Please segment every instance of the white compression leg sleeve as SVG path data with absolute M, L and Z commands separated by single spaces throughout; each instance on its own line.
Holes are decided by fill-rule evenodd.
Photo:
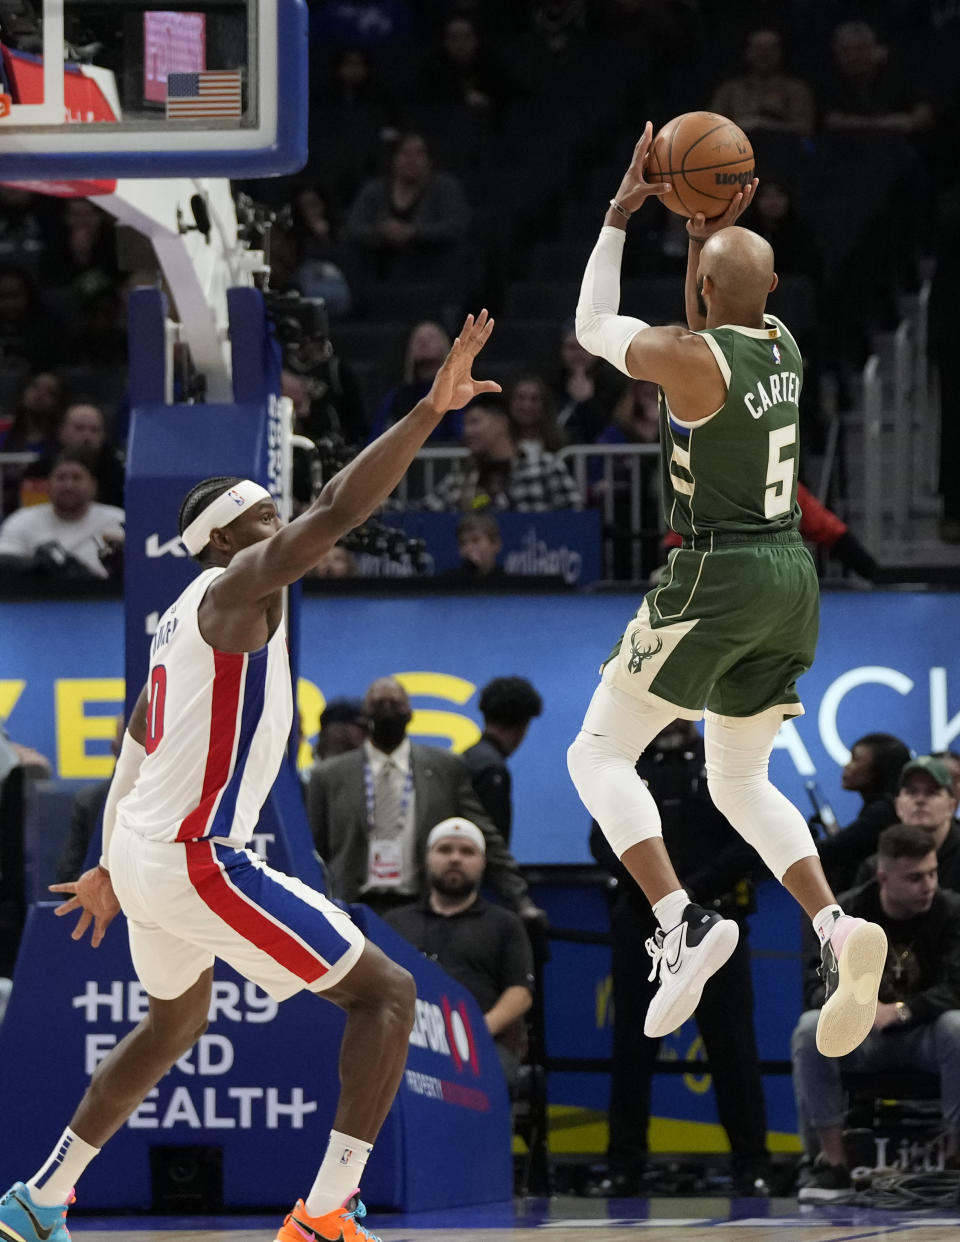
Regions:
M 649 703 L 600 681 L 587 711 L 582 728 L 567 751 L 568 770 L 584 805 L 599 825 L 619 858 L 632 845 L 661 834 L 660 815 L 653 797 L 635 770 L 636 758 L 675 716 L 671 709 Z
M 816 857 L 817 853 L 810 831 L 800 811 L 769 781 L 768 766 L 774 740 L 783 716 L 782 709 L 774 708 L 754 717 L 734 718 L 706 713 L 704 735 L 708 787 L 714 803 L 740 835 L 755 849 L 775 877 L 780 881 L 790 865 L 806 857 Z

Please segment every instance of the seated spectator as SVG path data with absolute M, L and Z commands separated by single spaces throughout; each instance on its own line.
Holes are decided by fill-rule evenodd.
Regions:
M 7 453 L 20 452 L 32 452 L 43 458 L 57 451 L 56 430 L 63 413 L 63 397 L 61 383 L 53 373 L 41 372 L 32 376 L 24 386 L 13 422 L 0 439 L 0 451 Z M 7 468 L 3 475 L 3 511 L 9 514 L 19 506 L 22 471 Z
M 960 891 L 960 824 L 957 820 L 958 800 L 953 774 L 946 764 L 932 756 L 921 756 L 906 765 L 900 777 L 900 786 L 894 804 L 901 822 L 921 827 L 930 835 L 938 860 L 940 886 L 955 891 Z
M 613 408 L 611 422 L 595 438 L 595 444 L 657 443 L 659 439 L 659 401 L 657 385 L 651 381 L 641 380 L 629 380 Z
M 518 445 L 521 449 L 544 450 L 554 453 L 562 446 L 563 441 L 556 424 L 553 395 L 545 381 L 538 374 L 521 375 L 511 384 L 508 396 L 508 412 L 513 425 Z
M 783 72 L 783 49 L 780 34 L 766 26 L 749 32 L 744 52 L 747 74 L 724 80 L 717 89 L 710 104 L 710 109 L 733 120 L 746 131 L 765 129 L 792 132 L 807 136 L 814 131 L 815 112 L 812 92 L 804 82 Z
M 14 266 L 0 266 L 0 365 L 7 367 L 25 365 L 35 372 L 60 362 L 62 352 L 59 332 L 33 280 L 23 271 Z
M 112 776 L 101 781 L 86 783 L 73 798 L 70 825 L 66 841 L 58 861 L 56 878 L 58 882 L 70 882 L 78 879 L 85 869 L 84 865 L 92 838 L 100 825 L 103 811 Z M 118 758 L 125 729 L 125 719 L 122 714 L 117 717 L 115 734 L 110 747 L 114 759 Z
M 52 766 L 47 758 L 30 746 L 10 740 L 0 720 L 0 849 L 0 1021 L 5 1010 L 27 909 L 27 902 L 24 881 L 23 825 L 30 784 L 33 780 L 50 778 Z
M 320 715 L 318 735 L 314 747 L 314 754 L 318 762 L 355 750 L 363 745 L 368 736 L 368 720 L 361 699 L 336 698 L 329 701 Z
M 112 286 L 119 279 L 113 218 L 91 201 L 81 198 L 62 200 L 59 214 L 50 231 L 50 243 L 42 269 L 45 283 L 60 287 L 70 287 L 78 294 L 100 289 L 104 281 Z
M 444 571 L 437 575 L 437 580 L 449 585 L 467 585 L 480 587 L 493 584 L 504 585 L 508 576 L 498 560 L 503 548 L 499 525 L 495 516 L 491 513 L 479 512 L 464 515 L 457 523 L 457 541 L 461 562 L 457 568 Z
M 591 457 L 587 463 L 590 503 L 603 504 L 608 527 L 615 537 L 613 572 L 615 578 L 624 579 L 632 577 L 633 550 L 636 539 L 640 542 L 641 576 L 649 576 L 658 563 L 662 523 L 660 499 L 659 454 L 651 454 L 640 459 Z M 596 444 L 658 444 L 660 429 L 658 387 L 650 381 L 629 379 L 614 407 L 611 423 L 596 436 Z M 639 525 L 633 508 L 632 471 L 635 467 L 639 474 Z
M 296 192 L 291 202 L 292 225 L 290 232 L 294 251 L 295 268 L 290 282 L 304 297 L 323 299 L 330 318 L 340 318 L 349 314 L 352 307 L 352 293 L 345 274 L 335 260 L 334 222 L 331 217 L 328 196 L 321 186 L 314 184 L 304 184 Z
M 6 730 L 4 721 L 0 720 L 0 783 L 13 768 L 20 768 L 26 776 L 36 780 L 45 780 L 53 777 L 53 765 L 47 757 L 30 745 L 16 741 L 10 737 Z
M 89 461 L 79 454 L 63 452 L 57 459 L 48 478 L 50 502 L 15 511 L 0 524 L 0 555 L 18 561 L 24 570 L 41 568 L 64 577 L 83 577 L 106 578 L 110 575 L 98 555 L 102 547 L 123 543 L 124 509 L 95 502 L 96 479 Z
M 819 1154 L 807 1181 L 798 1189 L 800 1202 L 826 1202 L 849 1194 L 852 1185 L 843 1138 L 845 1106 L 841 1075 L 844 1070 L 867 1072 L 930 1071 L 940 1075 L 942 1115 L 947 1134 L 947 1158 L 953 1168 L 960 1165 L 960 895 L 938 889 L 937 857 L 930 835 L 918 827 L 895 823 L 880 834 L 876 878 L 841 898 L 847 915 L 870 920 L 884 928 L 889 946 L 873 1030 L 856 1050 L 841 1058 L 824 1057 L 816 1048 L 817 1013 L 824 1000 L 824 985 L 819 973 L 820 953 L 810 960 L 805 983 L 806 1009 L 792 1035 L 791 1050 L 794 1086 L 802 1139 L 819 1145 Z
M 352 578 L 358 576 L 358 570 L 356 558 L 352 552 L 344 547 L 337 545 L 330 549 L 311 571 L 308 576 L 319 578 Z
M 125 472 L 123 459 L 108 441 L 104 415 L 99 406 L 88 402 L 78 402 L 68 406 L 62 416 L 56 433 L 59 451 L 75 452 L 87 457 L 91 464 L 97 481 L 97 500 L 104 504 L 123 507 Z M 22 506 L 44 502 L 49 499 L 48 488 L 49 476 L 56 454 L 48 452 L 39 460 L 26 467 L 21 480 L 20 499 Z
M 127 338 L 124 300 L 118 287 L 105 272 L 97 269 L 85 275 L 76 296 L 76 314 L 71 320 L 65 355 L 66 360 L 76 365 L 87 366 L 95 365 L 119 370 L 127 360 Z
M 364 711 L 370 723 L 370 735 L 361 748 L 315 765 L 310 776 L 307 802 L 308 816 L 317 852 L 325 863 L 332 896 L 345 901 L 362 901 L 378 913 L 414 901 L 424 894 L 425 841 L 432 828 L 442 820 L 456 815 L 477 824 L 487 839 L 488 881 L 506 903 L 523 915 L 538 915 L 516 863 L 485 813 L 472 788 L 469 770 L 459 755 L 434 747 L 411 742 L 406 735 L 413 714 L 407 693 L 395 677 L 374 680 L 365 694 Z
M 523 677 L 507 676 L 492 679 L 481 691 L 478 704 L 483 720 L 483 730 L 479 741 L 462 752 L 462 757 L 470 769 L 475 792 L 505 842 L 509 845 L 512 832 L 511 774 L 505 760 L 515 752 L 525 738 L 531 720 L 541 715 L 543 708 L 542 698 L 530 682 Z
M 513 1095 L 526 1045 L 526 1033 L 522 1018 L 532 1005 L 534 980 L 532 948 L 522 923 L 515 913 L 488 903 L 479 895 L 486 862 L 486 840 L 483 832 L 471 821 L 454 816 L 434 826 L 427 837 L 425 867 L 428 890 L 418 902 L 388 913 L 387 922 L 428 958 L 438 964 L 473 996 L 482 1011 L 488 1031 L 493 1036 L 506 1081 Z
M 614 407 L 624 387 L 624 378 L 610 364 L 585 350 L 577 339 L 573 320 L 564 324 L 561 334 L 560 349 L 561 364 L 552 386 L 557 406 L 556 422 L 559 432 L 567 443 L 585 444 L 594 442 L 610 421 Z
M 960 801 L 960 755 L 950 750 L 944 750 L 933 753 L 931 757 L 940 761 L 950 774 L 953 781 L 954 794 Z
M 587 6 L 584 0 L 536 0 L 531 7 L 530 27 L 538 43 L 552 60 L 562 61 L 568 54 L 574 54 L 583 40 L 587 22 Z
M 940 887 L 960 892 L 960 824 L 956 819 L 958 801 L 951 772 L 940 760 L 928 755 L 919 757 L 907 763 L 900 774 L 894 805 L 898 821 L 911 827 L 918 827 L 928 833 L 937 855 Z M 877 857 L 871 856 L 859 867 L 855 882 L 862 885 L 876 874 Z
M 797 213 L 790 189 L 784 182 L 773 179 L 761 181 L 750 208 L 744 215 L 743 224 L 764 237 L 775 250 L 777 275 L 800 274 L 816 279 L 820 271 L 819 245 L 813 231 L 808 228 Z
M 458 462 L 442 479 L 432 495 L 425 498 L 425 507 L 435 510 L 514 510 L 524 512 L 542 512 L 554 509 L 583 507 L 575 482 L 563 462 L 552 454 L 541 451 L 534 453 L 518 448 L 505 402 L 497 394 L 484 394 L 472 401 L 464 411 L 463 443 L 471 452 L 463 463 Z
M 852 746 L 850 756 L 842 772 L 842 788 L 862 795 L 862 805 L 856 818 L 849 824 L 817 843 L 822 865 L 832 890 L 838 893 L 854 885 L 858 866 L 874 852 L 880 832 L 898 819 L 894 801 L 902 771 L 910 759 L 910 751 L 901 740 L 887 733 L 871 733 L 860 738 Z M 810 825 L 820 822 L 814 817 Z
M 835 130 L 874 130 L 914 135 L 929 129 L 933 122 L 933 111 L 918 90 L 891 60 L 888 49 L 880 44 L 872 27 L 866 21 L 848 21 L 837 26 L 832 37 L 833 68 L 825 79 L 821 94 L 824 127 Z
M 452 175 L 434 171 L 425 139 L 418 133 L 408 133 L 400 139 L 393 153 L 387 175 L 370 180 L 360 188 L 349 210 L 345 228 L 345 237 L 360 255 L 366 257 L 376 278 L 442 276 L 467 234 L 470 212 L 460 181 Z
M 311 86 L 310 97 L 311 106 L 337 108 L 347 112 L 363 111 L 374 117 L 379 140 L 384 143 L 393 142 L 399 137 L 398 121 L 399 113 L 396 101 L 390 91 L 374 76 L 368 52 L 359 46 L 348 46 L 338 51 L 332 71 L 323 71 Z
M 300 344 L 289 346 L 286 351 L 286 365 L 281 376 L 282 394 L 291 398 L 294 406 L 294 432 L 316 442 L 328 437 L 338 438 L 347 444 L 358 445 L 364 443 L 367 432 L 367 416 L 362 392 L 355 372 L 346 360 L 337 356 L 330 338 L 308 338 Z
M 426 320 L 415 325 L 407 341 L 402 382 L 388 390 L 381 400 L 373 416 L 369 437 L 372 441 L 405 415 L 429 391 L 438 370 L 451 346 L 451 340 L 446 330 L 437 322 Z M 462 411 L 448 411 L 428 438 L 427 444 L 459 441 L 462 433 Z
M 484 110 L 498 125 L 502 124 L 506 107 L 516 92 L 516 86 L 494 49 L 481 40 L 474 19 L 464 14 L 456 14 L 448 18 L 443 29 L 441 46 L 427 57 L 422 67 L 417 94 L 421 101 L 432 104 L 459 105 Z
M 48 232 L 47 222 L 50 200 L 45 196 L 37 194 L 13 184 L 0 185 L 0 262 L 29 263 L 32 268 L 41 257 L 46 249 Z

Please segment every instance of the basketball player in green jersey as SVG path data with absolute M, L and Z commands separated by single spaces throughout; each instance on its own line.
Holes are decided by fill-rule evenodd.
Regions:
M 664 849 L 656 804 L 634 769 L 637 757 L 671 720 L 703 718 L 708 786 L 715 803 L 810 916 L 821 943 L 827 998 L 820 1016 L 816 1045 L 825 1056 L 843 1056 L 861 1043 L 872 1028 L 887 945 L 881 927 L 843 915 L 823 873 L 803 815 L 768 781 L 768 761 L 781 721 L 803 713 L 795 682 L 814 660 L 820 593 L 814 565 L 797 532 L 798 401 L 803 373 L 801 354 L 787 328 L 764 310 L 767 296 L 776 286 L 773 251 L 764 238 L 733 224 L 754 196 L 756 179 L 735 196 L 721 218 L 690 220 L 685 292 L 688 327 L 656 327 L 619 313 L 620 269 L 628 219 L 648 197 L 666 189 L 643 179 L 653 128 L 647 123 L 584 272 L 576 323 L 579 343 L 628 375 L 660 386 L 662 490 L 667 522 L 682 538 L 660 585 L 649 593 L 605 664 L 579 734 L 568 750 L 568 767 L 579 795 L 652 905 L 661 928 L 646 944 L 661 982 L 647 1014 L 644 1033 L 655 1038 L 674 1030 L 694 1012 L 706 980 L 726 961 L 737 944 L 738 925 L 689 902 Z

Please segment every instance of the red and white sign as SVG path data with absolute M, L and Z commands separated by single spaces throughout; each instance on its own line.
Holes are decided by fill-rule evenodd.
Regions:
M 70 122 L 115 122 L 117 118 L 97 82 L 84 74 L 80 65 L 65 64 L 64 69 L 64 92 L 66 120 Z M 16 104 L 42 104 L 44 99 L 43 80 L 43 63 L 41 58 L 14 51 L 5 46 L 1 48 L 5 76 L 11 88 L 11 95 L 2 97 Z M 64 197 L 86 197 L 113 193 L 117 187 L 114 179 L 90 179 L 43 181 L 17 181 L 16 185 L 35 192 Z

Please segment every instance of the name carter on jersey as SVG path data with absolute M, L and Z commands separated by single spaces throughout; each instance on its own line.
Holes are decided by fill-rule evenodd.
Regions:
M 759 380 L 755 390 L 745 393 L 743 400 L 753 419 L 759 419 L 766 410 L 777 404 L 786 403 L 798 404 L 801 383 L 800 377 L 793 370 L 769 374 L 767 381 L 769 392 Z

